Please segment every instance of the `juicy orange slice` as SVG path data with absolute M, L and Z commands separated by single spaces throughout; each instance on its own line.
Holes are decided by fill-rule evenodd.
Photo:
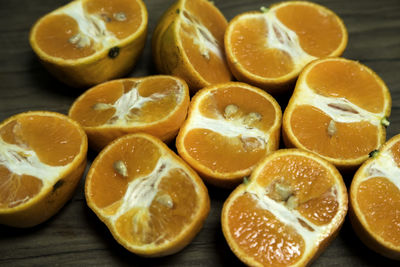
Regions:
M 147 28 L 147 10 L 142 0 L 77 0 L 51 12 L 39 19 L 33 27 L 30 34 L 30 43 L 34 51 L 48 71 L 65 83 L 75 87 L 82 87 L 91 86 L 126 74 L 131 70 L 143 48 L 145 43 Z
M 360 238 L 367 246 L 381 254 L 388 257 L 399 260 L 400 258 L 400 149 L 400 134 L 391 139 L 381 148 L 379 152 L 374 153 L 372 158 L 365 162 L 356 173 L 352 182 L 350 190 L 350 218 L 354 229 Z
M 0 223 L 16 227 L 31 227 L 43 222 L 55 214 L 71 197 L 86 167 L 87 139 L 85 133 L 79 124 L 62 114 L 52 112 L 36 111 L 18 114 L 11 117 L 0 124 Z
M 263 12 L 247 12 L 239 15 L 230 22 L 225 33 L 225 49 L 229 66 L 233 74 L 238 80 L 252 84 L 272 93 L 280 93 L 288 90 L 306 64 L 316 59 L 329 56 L 340 56 L 347 45 L 347 31 L 341 19 L 329 9 L 314 3 L 303 1 L 288 1 L 272 5 L 270 9 L 263 9 Z
M 250 179 L 236 188 L 231 194 L 224 204 L 221 217 L 222 229 L 228 244 L 237 257 L 249 266 L 305 266 L 319 255 L 337 234 L 344 220 L 347 210 L 348 201 L 346 188 L 339 172 L 333 165 L 312 153 L 295 149 L 286 149 L 273 152 L 262 160 L 252 173 Z
M 370 152 L 380 147 L 385 141 L 387 121 L 391 107 L 391 99 L 390 94 L 385 84 L 372 70 L 358 62 L 341 58 L 330 58 L 315 61 L 308 65 L 300 75 L 294 92 L 285 111 L 283 119 L 283 138 L 287 146 L 300 148 L 315 152 L 342 169 L 354 168 L 367 159 Z
M 151 135 L 139 133 L 124 136 L 114 141 L 101 151 L 94 161 L 86 177 L 85 192 L 87 204 L 107 226 L 117 241 L 128 250 L 139 255 L 151 257 L 167 255 L 177 252 L 189 243 L 200 230 L 209 211 L 209 199 L 206 187 L 197 174 L 162 142 Z
M 192 166 L 207 182 L 219 186 L 230 187 L 241 182 L 243 177 L 249 175 L 253 168 L 265 155 L 278 148 L 281 122 L 281 110 L 274 98 L 264 91 L 255 87 L 243 83 L 231 82 L 207 87 L 201 90 L 192 98 L 187 119 L 181 128 L 176 140 L 177 149 L 180 156 Z
M 178 78 L 170 76 L 160 75 L 141 78 L 133 78 L 110 81 L 94 87 L 82 94 L 72 105 L 69 112 L 69 116 L 77 121 L 82 125 L 88 136 L 90 145 L 94 150 L 99 150 L 116 138 L 128 133 L 145 132 L 155 136 L 167 142 L 173 139 L 177 133 L 186 116 L 189 103 L 189 91 L 186 82 Z
M 179 0 L 167 10 L 159 22 L 153 36 L 153 57 L 158 70 L 162 73 L 174 75 L 182 78 L 186 81 L 193 92 L 208 85 L 231 80 L 231 75 L 226 62 L 223 47 L 224 42 L 223 38 L 227 24 L 227 22 L 223 15 L 211 2 L 204 0 Z

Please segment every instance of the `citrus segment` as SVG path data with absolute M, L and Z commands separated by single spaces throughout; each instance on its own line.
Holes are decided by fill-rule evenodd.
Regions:
M 157 138 L 146 134 L 131 134 L 119 138 L 103 149 L 93 163 L 86 178 L 85 192 L 88 205 L 107 226 L 117 241 L 131 252 L 141 255 L 150 257 L 167 255 L 177 252 L 189 243 L 200 230 L 209 211 L 209 199 L 206 188 L 198 175 Z
M 227 22 L 223 15 L 211 2 L 203 0 L 188 1 L 184 0 L 179 0 L 167 11 L 159 22 L 153 36 L 153 54 L 156 65 L 160 72 L 177 76 L 182 78 L 186 81 L 193 92 L 208 85 L 231 80 L 231 75 L 226 63 L 223 46 L 223 38 Z
M 221 217 L 222 229 L 229 246 L 239 259 L 245 263 L 252 266 L 305 266 L 318 256 L 327 245 L 335 236 L 343 222 L 347 211 L 347 192 L 341 176 L 334 166 L 314 154 L 299 150 L 292 149 L 276 151 L 264 158 L 254 170 L 247 182 L 237 187 L 231 194 L 224 204 Z
M 294 92 L 285 111 L 283 119 L 283 135 L 286 146 L 300 148 L 315 152 L 342 169 L 352 169 L 359 165 L 368 158 L 368 154 L 382 145 L 385 140 L 385 127 L 388 125 L 386 119 L 390 114 L 391 104 L 391 97 L 388 89 L 382 80 L 370 69 L 358 62 L 341 58 L 330 58 L 317 60 L 309 64 L 300 75 Z
M 306 64 L 318 58 L 330 56 L 339 56 L 345 49 L 347 42 L 347 32 L 345 26 L 338 16 L 328 9 L 320 5 L 304 1 L 288 1 L 272 5 L 270 9 L 266 9 L 262 12 L 248 12 L 238 15 L 229 23 L 225 35 L 225 49 L 229 66 L 233 74 L 238 80 L 252 84 L 272 93 L 278 93 L 288 89 L 297 77 Z
M 277 149 L 279 142 L 279 135 L 281 120 L 281 111 L 279 105 L 270 95 L 259 89 L 242 83 L 231 82 L 208 87 L 201 90 L 193 97 L 189 110 L 188 118 L 180 129 L 176 142 L 178 153 L 209 182 L 221 186 L 231 186 L 239 183 L 243 176 L 249 175 L 251 171 L 261 158 L 272 151 Z
M 399 225 L 400 219 L 400 182 L 399 178 L 400 174 L 400 168 L 397 162 L 399 155 L 400 137 L 397 135 L 388 141 L 374 157 L 364 163 L 360 168 L 355 175 L 350 188 L 351 211 L 350 216 L 354 229 L 364 243 L 372 249 L 385 256 L 396 259 L 400 259 L 400 229 Z
M 59 210 L 72 195 L 83 173 L 86 163 L 87 139 L 83 130 L 76 122 L 61 114 L 49 112 L 29 112 L 16 115 L 8 119 L 0 125 L 0 223 L 18 227 L 30 227 L 45 221 Z
M 184 80 L 170 76 L 161 76 L 150 76 L 142 78 L 132 78 L 112 81 L 101 84 L 90 89 L 80 96 L 72 105 L 69 112 L 69 116 L 79 122 L 88 134 L 90 144 L 94 149 L 98 150 L 114 139 L 127 133 L 142 132 L 146 132 L 166 141 L 173 139 L 177 133 L 179 128 L 186 117 L 187 110 L 189 103 L 189 90 Z
M 62 81 L 72 86 L 81 87 L 93 85 L 126 74 L 134 65 L 144 45 L 147 26 L 147 13 L 144 3 L 140 0 L 122 0 L 106 1 L 83 0 L 72 2 L 44 16 L 33 26 L 30 36 L 30 42 L 33 49 L 47 69 Z

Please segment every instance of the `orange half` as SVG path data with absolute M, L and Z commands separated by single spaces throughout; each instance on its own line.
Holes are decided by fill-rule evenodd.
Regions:
M 132 69 L 145 44 L 148 17 L 145 5 L 141 0 L 77 0 L 70 3 L 49 13 L 38 20 L 32 28 L 30 35 L 30 43 L 34 51 L 48 71 L 64 83 L 76 87 L 83 87 L 92 86 L 110 79 L 125 75 Z
M 73 103 L 69 111 L 69 116 L 80 123 L 88 135 L 90 147 L 98 151 L 113 140 L 125 134 L 139 132 L 144 132 L 155 136 L 166 142 L 171 141 L 176 135 L 181 125 L 186 117 L 189 104 L 189 90 L 185 81 L 176 77 L 163 75 L 158 75 L 139 78 L 132 78 L 110 81 L 96 86 L 88 90 L 77 99 Z
M 179 155 L 193 167 L 208 182 L 218 186 L 231 187 L 241 182 L 243 177 L 249 175 L 255 166 L 265 155 L 278 148 L 281 122 L 281 111 L 280 107 L 273 97 L 261 89 L 243 83 L 231 82 L 207 87 L 199 91 L 192 99 L 189 109 L 188 118 L 182 126 L 176 140 L 176 144 Z
M 148 257 L 152 257 L 168 255 L 176 252 L 187 246 L 200 230 L 208 214 L 210 206 L 207 190 L 199 176 L 181 159 L 162 142 L 158 139 L 148 134 L 139 133 L 124 136 L 114 141 L 101 151 L 92 164 L 86 177 L 85 194 L 88 205 L 107 226 L 116 240 L 128 250 L 136 254 Z
M 350 218 L 354 229 L 360 238 L 368 247 L 385 256 L 394 259 L 400 260 L 400 135 L 397 135 L 384 144 L 380 151 L 373 154 L 373 157 L 364 163 L 356 173 L 352 181 L 350 192 Z
M 252 173 L 249 179 L 235 189 L 224 203 L 221 216 L 222 230 L 228 244 L 235 255 L 248 266 L 307 266 L 320 254 L 337 234 L 345 218 L 348 206 L 348 201 L 346 187 L 339 172 L 333 165 L 312 153 L 295 149 L 285 149 L 271 153 L 260 162 Z
M 248 12 L 238 15 L 229 23 L 225 35 L 225 47 L 228 64 L 235 77 L 239 80 L 261 88 L 270 93 L 281 93 L 288 90 L 306 64 L 316 59 L 331 56 L 338 56 L 342 54 L 347 44 L 347 30 L 341 19 L 332 11 L 320 5 L 305 1 L 286 1 L 273 5 L 268 9 L 264 8 L 262 12 Z
M 226 62 L 223 46 L 224 42 L 223 38 L 227 24 L 226 20 L 222 13 L 210 1 L 202 0 L 179 0 L 167 10 L 159 22 L 152 37 L 153 47 L 153 54 L 154 60 L 159 72 L 176 76 L 183 78 L 188 84 L 192 92 L 209 85 L 221 82 L 227 82 L 231 80 L 231 75 Z
M 283 120 L 283 136 L 286 146 L 305 149 L 317 153 L 341 169 L 354 169 L 367 159 L 370 152 L 380 147 L 385 141 L 386 132 L 385 128 L 388 124 L 387 118 L 390 114 L 391 104 L 391 99 L 389 91 L 384 82 L 370 69 L 359 62 L 341 58 L 328 58 L 314 61 L 303 70 L 297 82 L 294 92 L 284 113 Z
M 80 125 L 66 116 L 55 112 L 35 111 L 14 115 L 0 124 L 0 223 L 16 227 L 31 227 L 43 222 L 55 214 L 72 196 L 86 167 L 87 137 Z

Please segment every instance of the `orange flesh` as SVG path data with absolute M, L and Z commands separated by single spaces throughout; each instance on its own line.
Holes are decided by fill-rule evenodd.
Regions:
M 268 211 L 260 207 L 255 199 L 248 192 L 236 198 L 231 205 L 228 212 L 228 227 L 231 235 L 239 247 L 244 253 L 265 266 L 286 266 L 295 263 L 304 252 L 305 243 L 302 237 L 292 228 L 277 220 L 275 216 Z
M 390 149 L 391 152 L 394 160 L 399 168 L 400 168 L 400 142 L 398 142 L 394 144 Z
M 276 117 L 276 113 L 274 107 L 269 100 L 257 93 L 237 86 L 232 86 L 230 87 L 225 87 L 222 91 L 222 89 L 212 91 L 208 96 L 203 98 L 199 107 L 199 109 L 202 115 L 209 118 L 220 119 L 224 116 L 226 106 L 233 104 L 239 107 L 238 117 L 244 116 L 252 112 L 256 112 L 263 116 L 261 120 L 253 124 L 251 126 L 266 132 L 271 128 L 275 121 Z
M 223 173 L 229 173 L 248 169 L 253 167 L 265 154 L 265 147 L 263 150 L 259 141 L 254 138 L 226 137 L 212 131 L 204 129 L 193 129 L 185 134 L 184 145 L 189 155 L 197 161 L 211 170 Z
M 79 152 L 82 138 L 80 134 L 69 122 L 55 117 L 47 116 L 24 116 L 9 122 L 1 127 L 0 132 L 0 137 L 4 142 L 18 146 L 27 150 L 33 150 L 37 155 L 42 163 L 52 166 L 62 166 L 72 162 Z M 34 177 L 26 174 L 20 175 L 13 173 L 4 165 L 0 164 L 0 208 L 10 208 L 15 207 L 24 203 L 39 193 L 44 183 L 38 177 Z
M 25 175 L 17 175 L 10 172 L 7 168 L 0 164 L 0 209 L 7 208 L 12 208 L 22 204 L 26 202 L 33 197 L 39 193 L 43 185 L 42 181 L 33 176 Z
M 55 117 L 45 116 L 24 116 L 10 122 L 0 128 L 0 136 L 5 142 L 25 147 L 29 150 L 34 150 L 41 162 L 51 166 L 62 166 L 72 162 L 75 157 L 79 154 L 81 145 L 81 134 L 67 121 Z
M 105 153 L 101 159 L 95 162 L 94 171 L 91 175 L 90 188 L 90 198 L 98 208 L 104 208 L 109 206 L 122 199 L 126 192 L 129 183 L 133 180 L 139 177 L 145 176 L 151 173 L 160 157 L 161 153 L 160 149 L 151 142 L 143 138 L 130 138 L 114 146 Z M 128 178 L 122 176 L 116 172 L 113 166 L 114 162 L 120 160 L 127 166 Z
M 169 78 L 148 78 L 140 81 L 128 80 L 121 82 L 120 81 L 110 82 L 98 86 L 88 92 L 76 103 L 70 112 L 70 116 L 86 127 L 90 127 L 101 126 L 108 123 L 115 113 L 115 108 L 111 108 L 102 110 L 97 110 L 92 108 L 98 103 L 114 104 L 123 94 L 129 92 L 139 81 L 138 89 L 139 95 L 143 97 L 155 97 L 152 101 L 146 103 L 139 108 L 130 109 L 129 123 L 145 123 L 149 124 L 160 120 L 166 117 L 175 110 L 179 100 L 179 95 L 184 94 L 180 88 L 177 81 Z M 181 100 L 184 98 L 181 95 Z M 162 96 L 160 99 L 158 96 Z
M 384 107 L 384 103 L 383 86 L 380 82 L 380 80 L 364 67 L 356 62 L 344 61 L 337 61 L 331 60 L 315 65 L 307 74 L 306 83 L 317 93 L 326 96 L 338 98 L 345 98 L 351 102 L 364 109 L 371 112 L 377 113 L 382 111 Z
M 39 24 L 36 30 L 35 39 L 37 44 L 43 52 L 51 56 L 66 59 L 76 59 L 89 56 L 95 53 L 95 50 L 92 48 L 93 44 L 93 40 L 91 40 L 91 44 L 85 47 L 79 48 L 74 44 L 70 43 L 69 39 L 79 33 L 79 28 L 77 22 L 72 17 L 65 15 L 49 15 Z
M 384 177 L 375 177 L 377 178 L 372 178 L 365 181 L 360 184 L 357 190 L 356 197 L 357 204 L 367 223 L 370 230 L 382 238 L 387 242 L 391 243 L 395 246 L 400 246 L 400 227 L 399 223 L 400 219 L 400 191 L 394 184 Z
M 193 184 L 182 170 L 178 169 L 173 169 L 163 178 L 158 187 L 159 191 L 148 209 L 148 216 L 144 222 L 134 225 L 132 218 L 138 213 L 141 208 L 135 208 L 122 216 L 116 221 L 116 228 L 120 235 L 124 237 L 127 241 L 138 245 L 151 244 L 160 244 L 172 239 L 178 235 L 191 220 L 194 211 L 199 204 L 196 195 L 197 195 Z M 158 196 L 162 196 L 163 194 L 167 194 L 171 197 L 173 204 L 172 208 L 167 207 L 156 200 Z M 137 230 L 131 230 L 137 228 Z
M 189 61 L 194 68 L 207 82 L 212 83 L 225 82 L 230 81 L 231 75 L 224 57 L 221 57 L 210 50 L 208 53 L 209 59 L 201 53 L 199 45 L 197 44 L 198 40 L 193 39 L 196 34 L 196 27 L 193 23 L 189 24 L 181 22 L 180 24 L 179 35 L 183 49 Z M 189 20 L 196 21 L 205 26 L 213 35 L 217 43 L 221 54 L 223 55 L 223 37 L 227 24 L 223 17 L 207 4 L 198 5 L 191 3 L 200 9 L 194 10 L 187 10 L 182 11 Z M 195 3 L 199 1 L 191 1 Z
M 286 52 L 276 49 L 266 48 L 268 31 L 266 21 L 263 17 L 257 15 L 257 18 L 248 18 L 236 21 L 235 28 L 231 32 L 229 43 L 233 54 L 243 68 L 256 75 L 269 78 L 274 78 L 283 76 L 289 73 L 293 70 L 293 63 L 291 57 Z
M 127 37 L 138 30 L 143 20 L 140 5 L 136 1 L 128 0 L 88 0 L 84 2 L 84 9 L 90 14 L 96 14 L 100 16 L 106 23 L 107 30 L 111 31 L 118 39 L 122 39 Z M 123 21 L 118 21 L 113 14 L 121 13 L 119 12 L 123 12 L 127 19 Z
M 378 131 L 377 127 L 368 122 L 364 121 L 351 123 L 345 123 L 335 122 L 336 128 L 336 133 L 330 136 L 328 132 L 328 128 L 331 118 L 320 110 L 312 106 L 306 105 L 296 106 L 291 115 L 290 122 L 294 135 L 300 143 L 308 149 L 328 157 L 340 159 L 355 159 L 366 155 L 377 147 L 378 143 Z
M 291 156 L 278 157 L 268 162 L 257 177 L 257 182 L 260 186 L 269 188 L 269 198 L 276 199 L 275 183 L 283 184 L 291 189 L 293 195 L 297 197 L 299 206 L 295 209 L 302 215 L 316 225 L 329 224 L 338 211 L 338 204 L 335 189 L 333 188 L 334 180 L 331 174 L 321 165 L 317 162 L 309 158 L 302 156 L 293 155 Z
M 300 44 L 303 50 L 310 55 L 317 57 L 324 57 L 328 56 L 338 48 L 344 36 L 338 20 L 334 14 L 316 6 L 311 6 L 304 4 L 290 4 L 277 9 L 276 14 L 277 17 L 283 24 L 296 33 L 299 38 Z
M 69 116 L 80 123 L 83 127 L 90 127 L 99 126 L 107 123 L 115 113 L 115 109 L 111 108 L 102 110 L 96 110 L 93 108 L 97 103 L 114 104 L 122 95 L 124 91 L 124 88 L 122 83 L 116 81 L 99 85 L 84 94 L 82 98 L 80 98 L 78 102 L 74 103 L 73 107 L 70 111 Z

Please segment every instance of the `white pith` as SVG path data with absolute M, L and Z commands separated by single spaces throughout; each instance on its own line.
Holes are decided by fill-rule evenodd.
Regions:
M 278 18 L 275 11 L 273 9 L 261 15 L 267 25 L 268 29 L 268 33 L 266 45 L 266 48 L 275 48 L 285 52 L 291 57 L 296 69 L 300 69 L 313 60 L 318 58 L 313 56 L 305 52 L 302 48 L 297 34 L 284 25 Z
M 238 136 L 243 142 L 247 142 L 245 140 L 249 138 L 254 138 L 258 141 L 260 149 L 264 149 L 268 143 L 270 136 L 270 131 L 265 132 L 255 127 L 250 127 L 243 124 L 243 119 L 239 119 L 233 120 L 225 119 L 221 113 L 217 113 L 217 118 L 212 118 L 206 117 L 202 115 L 199 108 L 193 108 L 189 122 L 184 129 L 188 132 L 194 129 L 206 129 L 224 136 L 233 138 Z M 199 99 L 198 98 L 197 103 L 201 103 L 203 101 L 201 99 L 205 97 L 209 97 L 209 94 L 205 94 Z
M 327 114 L 333 121 L 343 123 L 352 123 L 356 122 L 367 121 L 372 124 L 376 126 L 380 126 L 382 118 L 385 116 L 385 112 L 373 113 L 366 110 L 356 105 L 345 98 L 333 97 L 329 97 L 321 95 L 317 93 L 311 88 L 308 85 L 304 80 L 300 85 L 297 85 L 299 88 L 296 94 L 294 105 L 310 105 L 315 107 Z M 346 106 L 355 112 L 346 111 L 341 109 L 328 106 L 332 104 L 338 106 Z
M 383 177 L 387 179 L 400 190 L 400 169 L 397 164 L 394 160 L 392 152 L 389 150 L 385 150 L 378 153 L 378 154 L 369 164 L 364 170 L 365 175 L 361 178 L 357 179 L 357 183 L 358 185 L 364 181 L 378 177 Z
M 108 108 L 114 108 L 115 112 L 112 118 L 102 126 L 109 125 L 119 126 L 134 125 L 144 125 L 149 123 L 145 122 L 132 121 L 129 117 L 132 110 L 136 109 L 140 110 L 144 105 L 150 102 L 155 102 L 167 96 L 167 93 L 155 93 L 149 96 L 145 97 L 141 96 L 138 89 L 140 82 L 134 84 L 131 89 L 120 96 L 117 101 L 112 104 L 107 104 Z M 176 84 L 179 93 L 174 94 L 176 97 L 177 107 L 182 100 L 183 96 L 183 85 L 177 81 Z M 166 117 L 168 114 L 165 114 Z
M 179 15 L 181 23 L 194 28 L 195 30 L 195 34 L 184 31 L 183 32 L 188 35 L 193 40 L 194 44 L 198 46 L 200 53 L 205 59 L 210 60 L 210 52 L 222 59 L 223 57 L 222 52 L 222 48 L 221 46 L 213 35 L 208 28 L 203 25 L 199 20 L 197 20 L 195 16 L 185 8 L 183 8 Z M 186 15 L 187 13 L 190 17 L 196 20 L 189 20 Z
M 0 136 L 0 165 L 1 165 L 8 169 L 11 173 L 6 181 L 2 184 L 0 184 L 0 188 L 5 187 L 3 188 L 7 188 L 7 183 L 11 182 L 13 178 L 14 180 L 13 174 L 18 175 L 26 175 L 33 176 L 42 181 L 42 186 L 41 190 L 44 190 L 49 187 L 53 185 L 58 178 L 68 169 L 71 163 L 63 166 L 51 166 L 41 162 L 35 151 L 29 149 L 18 145 L 12 144 L 5 142 Z M 18 202 L 24 202 L 29 199 L 25 199 L 23 200 L 19 200 Z M 8 204 L 11 206 L 18 203 L 17 202 Z
M 95 14 L 90 14 L 85 11 L 83 7 L 83 1 L 75 1 L 61 9 L 53 12 L 52 14 L 62 14 L 67 15 L 75 19 L 79 26 L 79 29 L 82 34 L 90 39 L 95 43 L 93 48 L 97 51 L 106 50 L 114 46 L 121 41 L 110 31 L 107 30 L 106 25 L 99 15 Z

